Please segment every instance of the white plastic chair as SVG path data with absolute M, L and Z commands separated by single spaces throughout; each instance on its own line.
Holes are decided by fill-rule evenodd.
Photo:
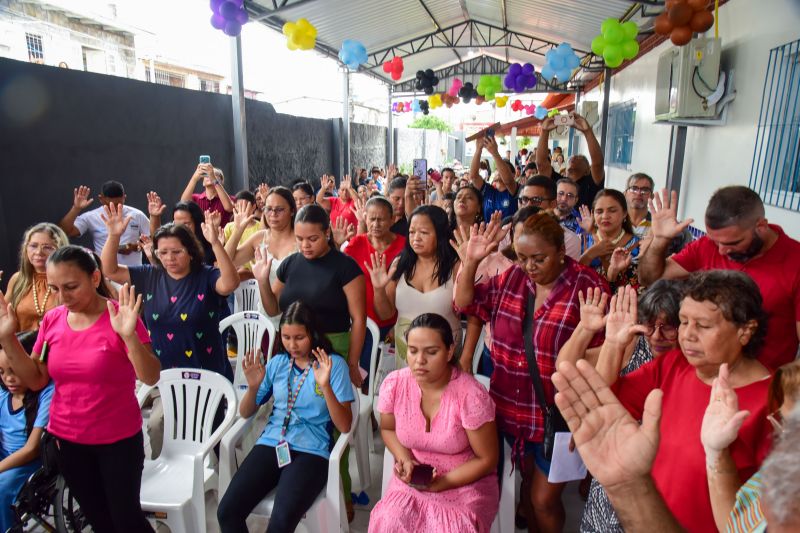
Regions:
M 358 424 L 360 409 L 359 405 L 360 399 L 357 389 L 353 386 L 354 398 L 351 407 L 353 420 L 350 431 L 339 436 L 330 454 L 327 483 L 325 487 L 316 498 L 301 522 L 308 532 L 319 533 L 349 532 L 349 525 L 344 502 L 343 489 L 340 473 L 340 465 L 347 446 L 353 443 Z M 238 467 L 236 456 L 237 449 L 257 415 L 248 418 L 239 418 L 222 439 L 220 449 L 219 476 L 219 494 L 221 500 L 231 481 Z M 250 513 L 268 518 L 272 513 L 276 492 L 272 490 Z M 271 404 L 266 404 L 263 409 L 271 408 Z
M 268 339 L 268 347 L 265 356 L 265 365 L 271 357 L 276 333 L 274 324 L 265 316 L 257 312 L 245 311 L 231 315 L 219 322 L 219 328 L 220 334 L 229 327 L 233 327 L 237 340 L 237 352 L 233 384 L 239 398 L 247 391 L 247 384 L 242 367 L 242 361 L 245 354 L 254 349 L 261 348 L 263 338 L 266 332 Z
M 370 351 L 369 378 L 368 393 L 364 394 L 359 390 L 360 401 L 359 424 L 355 437 L 355 444 L 354 448 L 356 459 L 357 471 L 361 485 L 361 490 L 366 490 L 371 482 L 371 474 L 369 454 L 374 448 L 372 425 L 369 419 L 372 410 L 378 349 L 381 342 L 379 329 L 376 323 L 371 319 L 367 317 L 366 326 L 372 340 Z
M 160 456 L 154 460 L 144 460 L 140 498 L 142 509 L 146 512 L 156 513 L 156 520 L 165 523 L 173 533 L 202 533 L 206 531 L 205 508 L 205 487 L 214 487 L 216 473 L 205 465 L 206 457 L 230 426 L 238 409 L 236 394 L 230 382 L 220 374 L 209 370 L 177 368 L 162 371 L 157 385 L 164 408 L 164 441 Z M 221 424 L 212 432 L 213 421 L 223 398 L 227 401 L 227 409 Z M 153 387 L 143 386 L 137 394 L 140 407 L 149 395 Z
M 257 280 L 253 279 L 249 279 L 241 282 L 238 287 L 234 290 L 234 314 L 245 311 L 252 311 L 259 312 L 261 307 L 261 299 Z

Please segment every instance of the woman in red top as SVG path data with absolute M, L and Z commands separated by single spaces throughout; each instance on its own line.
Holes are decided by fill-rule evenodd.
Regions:
M 482 321 L 491 323 L 492 333 L 491 359 L 494 364 L 490 393 L 496 405 L 497 424 L 502 436 L 513 445 L 514 456 L 522 452 L 524 487 L 521 491 L 521 506 L 532 530 L 547 532 L 563 531 L 565 512 L 561 499 L 564 483 L 549 483 L 547 479 L 550 466 L 543 449 L 544 425 L 544 407 L 536 396 L 528 366 L 524 342 L 528 298 L 533 300 L 530 336 L 547 403 L 552 405 L 555 391 L 550 380 L 554 372 L 557 355 L 580 321 L 579 293 L 594 287 L 608 293 L 608 285 L 593 269 L 579 264 L 565 254 L 564 231 L 554 217 L 545 213 L 537 213 L 514 227 L 513 250 L 516 260 L 514 266 L 482 283 L 475 284 L 477 265 L 496 248 L 495 236 L 500 227 L 497 220 L 490 222 L 485 231 L 478 231 L 474 226 L 465 251 L 463 265 L 455 291 L 455 306 L 463 312 L 476 316 Z M 587 347 L 591 351 L 598 351 L 603 341 L 603 332 L 598 332 Z
M 756 358 L 766 336 L 766 318 L 759 289 L 746 274 L 735 271 L 714 270 L 694 273 L 688 280 L 679 312 L 679 350 L 671 351 L 631 373 L 618 378 L 625 347 L 637 333 L 643 333 L 646 326 L 636 324 L 637 307 L 634 289 L 630 287 L 613 299 L 606 325 L 606 340 L 602 347 L 597 366 L 600 373 L 635 419 L 642 419 L 646 395 L 655 388 L 663 390 L 660 443 L 652 471 L 654 482 L 670 510 L 685 529 L 691 532 L 717 532 L 717 526 L 712 511 L 711 498 L 732 502 L 742 482 L 752 476 L 768 453 L 772 430 L 767 418 L 768 411 L 766 403 L 771 374 Z M 738 439 L 715 457 L 707 458 L 699 436 L 714 381 L 725 362 L 729 369 L 728 381 L 738 396 L 739 408 L 750 412 L 739 431 Z M 709 496 L 709 481 L 715 488 Z
M 353 258 L 364 272 L 366 283 L 367 316 L 377 324 L 380 330 L 380 338 L 378 342 L 382 341 L 390 331 L 396 320 L 396 313 L 388 319 L 382 321 L 378 316 L 374 307 L 374 293 L 369 270 L 373 256 L 377 257 L 384 256 L 384 264 L 390 265 L 403 249 L 406 241 L 405 237 L 390 232 L 393 216 L 393 208 L 391 203 L 383 197 L 375 197 L 366 202 L 364 221 L 367 228 L 367 233 L 359 234 L 350 239 L 343 252 Z M 361 366 L 369 370 L 369 343 L 365 342 L 361 358 Z

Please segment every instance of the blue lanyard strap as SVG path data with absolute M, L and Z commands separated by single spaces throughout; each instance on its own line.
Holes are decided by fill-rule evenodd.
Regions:
M 293 362 L 290 356 L 289 365 L 289 369 L 287 377 L 287 389 L 288 393 L 287 408 L 281 431 L 281 438 L 283 439 L 287 431 L 291 416 L 291 412 L 299 394 L 300 390 L 304 383 L 311 369 L 311 361 L 304 370 L 300 378 L 295 391 L 292 394 L 292 379 L 291 381 Z

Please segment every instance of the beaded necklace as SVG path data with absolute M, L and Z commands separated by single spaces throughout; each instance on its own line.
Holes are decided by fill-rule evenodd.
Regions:
M 47 301 L 51 293 L 51 289 L 48 285 L 41 307 L 40 308 L 38 297 L 37 289 L 35 279 L 32 285 L 32 291 L 34 306 L 36 312 L 39 317 L 43 317 L 44 313 L 45 313 Z

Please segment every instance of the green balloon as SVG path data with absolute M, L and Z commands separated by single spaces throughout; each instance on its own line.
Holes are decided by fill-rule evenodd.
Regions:
M 597 35 L 593 40 L 591 44 L 591 49 L 593 53 L 599 56 L 602 56 L 606 43 L 605 38 L 601 35 Z
M 621 46 L 622 54 L 624 58 L 630 60 L 634 58 L 639 52 L 639 45 L 637 41 L 633 40 L 628 40 L 623 42 Z
M 610 26 L 603 34 L 604 37 L 607 43 L 612 44 L 618 44 L 622 43 L 625 39 L 625 33 L 621 25 L 617 24 L 616 26 Z
M 620 26 L 620 25 L 619 21 L 615 18 L 606 18 L 601 25 L 601 33 L 605 34 L 608 29 L 612 27 L 616 27 Z
M 635 22 L 631 21 L 627 21 L 621 25 L 625 35 L 626 39 L 635 39 L 638 34 L 639 29 Z
M 605 48 L 603 55 L 606 65 L 611 68 L 616 68 L 622 63 L 623 59 L 622 50 L 620 46 L 615 44 L 608 44 Z

